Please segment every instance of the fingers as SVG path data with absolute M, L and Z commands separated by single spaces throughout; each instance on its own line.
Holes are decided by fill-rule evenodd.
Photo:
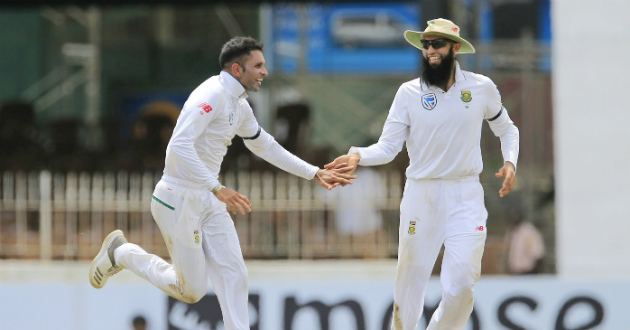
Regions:
M 353 175 L 353 173 L 343 172 L 334 172 L 335 174 L 336 175 L 332 176 L 333 178 L 350 179 L 356 179 L 356 175 Z
M 251 204 L 247 197 L 236 192 L 232 190 L 232 194 L 231 194 L 222 200 L 225 203 L 232 214 L 237 214 L 237 212 L 243 215 L 247 213 L 251 212 Z
M 343 166 L 345 166 L 348 164 L 345 162 L 341 162 L 336 159 L 332 162 L 325 165 L 324 166 L 325 169 L 337 169 Z
M 353 168 L 352 166 L 348 166 L 348 163 L 344 163 L 339 163 L 332 167 L 330 168 L 336 170 L 343 172 L 343 171 L 347 171 Z
M 348 167 L 342 167 L 337 169 L 326 169 L 318 171 L 315 176 L 315 180 L 322 186 L 329 190 L 330 190 L 340 185 L 344 186 L 348 184 L 352 184 L 352 179 L 356 179 L 356 176 L 346 170 L 345 173 L 343 169 Z
M 333 184 L 328 183 L 326 180 L 322 180 L 317 182 L 319 183 L 319 184 L 328 190 L 330 190 L 334 188 L 336 186 Z
M 328 182 L 330 182 L 334 184 L 340 184 L 344 186 L 348 184 L 354 183 L 350 180 L 355 179 L 356 179 L 356 176 L 350 173 L 346 173 L 332 172 L 328 179 Z
M 499 192 L 500 197 L 504 197 L 512 191 L 516 183 L 516 178 L 514 170 L 514 165 L 508 162 L 502 166 L 495 175 L 497 177 L 501 177 L 505 176 L 502 186 Z
M 337 173 L 342 174 L 348 174 L 352 175 L 356 169 L 356 167 L 350 166 L 346 166 L 347 164 L 343 163 L 345 164 L 338 165 L 337 167 L 330 169 Z
M 348 157 L 347 155 L 343 155 L 338 157 L 334 160 L 334 161 L 328 164 L 324 165 L 324 168 L 327 169 L 334 168 L 335 166 L 339 166 L 340 164 L 347 163 L 347 159 Z
M 513 189 L 515 185 L 516 181 L 515 177 L 513 173 L 508 172 L 503 182 L 502 187 L 499 192 L 500 197 L 503 197 L 510 193 Z

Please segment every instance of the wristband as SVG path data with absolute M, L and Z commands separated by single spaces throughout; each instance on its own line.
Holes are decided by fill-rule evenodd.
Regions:
M 215 195 L 219 192 L 224 188 L 226 187 L 224 186 L 219 184 L 219 185 L 211 190 L 211 192 L 215 194 Z

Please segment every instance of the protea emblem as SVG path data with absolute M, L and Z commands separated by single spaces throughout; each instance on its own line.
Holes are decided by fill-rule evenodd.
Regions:
M 467 103 L 471 102 L 472 98 L 471 92 L 469 91 L 461 91 L 461 100 L 466 103 Z
M 437 104 L 437 99 L 435 94 L 433 93 L 429 93 L 424 95 L 421 97 L 422 105 L 426 110 L 432 110 Z

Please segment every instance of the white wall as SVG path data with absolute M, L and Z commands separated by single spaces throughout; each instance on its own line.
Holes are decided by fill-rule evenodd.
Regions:
M 558 273 L 563 276 L 621 276 L 630 279 L 630 59 L 630 0 L 552 0 L 553 52 L 553 83 L 557 228 L 557 257 Z

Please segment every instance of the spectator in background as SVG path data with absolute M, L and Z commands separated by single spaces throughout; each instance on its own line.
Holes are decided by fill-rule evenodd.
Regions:
M 361 179 L 352 185 L 325 193 L 325 199 L 328 205 L 333 206 L 336 232 L 342 239 L 347 240 L 352 244 L 352 253 L 360 252 L 363 257 L 374 257 L 374 247 L 382 231 L 382 216 L 381 209 L 387 196 L 387 188 L 376 169 L 368 167 L 362 167 L 355 170 L 355 175 Z M 355 248 L 363 249 L 357 252 Z
M 276 139 L 285 149 L 301 158 L 305 159 L 310 152 L 308 145 L 308 139 L 310 132 L 310 108 L 305 104 L 299 103 L 282 106 L 278 108 L 276 115 Z
M 147 322 L 145 318 L 141 315 L 138 315 L 134 317 L 132 321 L 133 330 L 146 330 L 147 328 Z
M 0 170 L 25 171 L 38 170 L 49 161 L 54 151 L 55 146 L 53 141 L 39 128 L 36 122 L 34 105 L 26 101 L 16 100 L 10 100 L 0 104 Z
M 334 206 L 337 232 L 343 235 L 358 236 L 373 232 L 379 229 L 382 223 L 382 217 L 379 208 L 386 197 L 386 189 L 378 173 L 375 169 L 366 167 L 356 169 L 355 174 L 362 179 L 343 189 L 337 189 L 326 194 L 327 199 L 329 204 Z
M 177 105 L 166 101 L 157 101 L 145 105 L 141 111 L 132 129 L 132 148 L 130 155 L 134 162 L 133 169 L 137 171 L 144 170 L 155 171 L 164 169 L 164 150 L 166 149 L 179 115 L 179 109 Z
M 542 261 L 545 254 L 545 250 L 543 238 L 540 232 L 531 222 L 523 220 L 521 216 L 517 216 L 515 221 L 506 233 L 507 261 L 507 267 L 508 273 L 516 275 L 529 274 L 536 274 L 542 272 Z

